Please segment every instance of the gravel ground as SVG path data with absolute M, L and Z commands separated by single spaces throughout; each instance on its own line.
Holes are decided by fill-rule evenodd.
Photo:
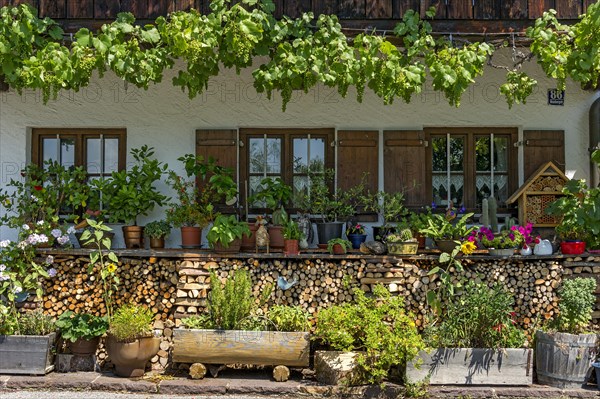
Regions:
M 101 391 L 13 391 L 15 392 L 0 391 L 0 398 L 5 399 L 264 399 L 266 397 L 241 395 L 224 395 L 204 396 L 172 395 L 150 394 L 116 393 Z M 278 396 L 269 396 L 269 398 L 275 398 Z

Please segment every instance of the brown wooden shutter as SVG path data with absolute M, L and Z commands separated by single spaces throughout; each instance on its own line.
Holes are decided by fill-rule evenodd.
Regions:
M 378 138 L 379 134 L 378 131 L 355 130 L 341 130 L 337 132 L 338 147 L 337 150 L 337 171 L 338 185 L 342 190 L 346 190 L 360 183 L 365 172 L 369 174 L 366 183 L 367 190 L 374 192 L 378 191 Z M 374 221 L 376 216 L 363 214 L 359 218 L 360 221 Z
M 391 193 L 403 191 L 405 194 L 405 205 L 411 207 L 420 207 L 430 202 L 426 195 L 428 183 L 426 169 L 426 143 L 423 131 L 398 131 L 384 131 L 384 191 Z
M 554 162 L 564 173 L 565 167 L 564 130 L 524 130 L 524 179 L 526 180 L 543 164 L 549 161 Z
M 233 169 L 233 177 L 237 182 L 237 130 L 233 129 L 212 129 L 210 130 L 196 130 L 196 155 L 200 155 L 207 159 L 211 157 L 215 159 L 218 165 Z M 223 202 L 217 205 L 217 210 L 228 213 L 233 213 L 234 209 L 225 205 Z

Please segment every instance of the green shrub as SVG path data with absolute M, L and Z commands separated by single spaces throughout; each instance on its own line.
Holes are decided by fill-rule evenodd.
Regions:
M 392 296 L 386 288 L 381 285 L 376 285 L 373 290 L 373 296 L 367 297 L 363 290 L 354 289 L 354 302 L 337 305 L 322 310 L 318 313 L 315 332 L 315 337 L 335 350 L 346 351 L 358 350 L 363 352 L 357 356 L 358 375 L 369 382 L 373 383 L 383 381 L 392 366 L 404 364 L 414 358 L 425 345 L 415 325 L 415 316 L 405 311 L 403 298 L 398 296 Z
M 596 289 L 596 280 L 592 278 L 575 278 L 563 281 L 559 294 L 560 299 L 559 304 L 559 314 L 556 320 L 556 328 L 560 331 L 575 334 L 583 332 L 588 327 L 591 320 L 596 298 L 594 293 Z
M 18 330 L 14 334 L 23 335 L 46 335 L 56 330 L 55 321 L 51 316 L 45 315 L 41 309 L 38 309 L 26 312 L 18 315 Z
M 152 335 L 152 322 L 154 318 L 151 310 L 142 306 L 133 304 L 127 304 L 118 309 L 114 314 L 110 322 L 109 332 L 118 342 L 132 342 L 139 338 L 147 337 Z
M 108 329 L 108 321 L 107 317 L 102 317 L 84 313 L 74 313 L 71 311 L 67 311 L 60 315 L 56 322 L 56 325 L 60 330 L 61 335 L 63 339 L 73 342 L 80 338 L 86 340 L 90 340 L 96 337 L 102 336 Z
M 513 348 L 511 347 L 522 347 L 525 342 L 525 334 L 517 327 L 513 310 L 513 299 L 510 293 L 504 290 L 500 284 L 490 288 L 484 283 L 469 282 L 462 293 L 453 296 L 448 300 L 445 313 L 442 314 L 440 323 L 431 325 L 426 329 L 425 333 L 428 346 L 435 347 Z
M 310 331 L 309 313 L 300 307 L 298 306 L 275 305 L 268 310 L 266 317 L 269 320 L 268 327 L 273 328 L 277 331 L 293 332 L 294 331 Z

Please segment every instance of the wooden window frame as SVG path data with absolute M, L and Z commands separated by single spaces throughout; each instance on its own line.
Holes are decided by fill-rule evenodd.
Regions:
M 243 145 L 240 152 L 239 172 L 241 188 L 249 178 L 249 152 L 250 148 L 249 143 L 250 138 L 264 137 L 264 135 L 282 138 L 281 176 L 285 183 L 292 187 L 293 171 L 293 139 L 305 137 L 310 134 L 313 137 L 320 137 L 325 139 L 325 169 L 335 169 L 335 149 L 331 144 L 335 139 L 335 128 L 239 128 L 239 138 Z M 262 208 L 250 208 L 249 213 L 264 213 L 269 210 Z M 298 209 L 289 207 L 285 209 L 291 213 L 295 213 Z
M 423 129 L 425 138 L 430 144 L 432 141 L 432 137 L 449 134 L 452 136 L 465 136 L 465 150 L 467 155 L 464 159 L 463 171 L 465 180 L 464 183 L 464 191 L 465 205 L 468 211 L 481 211 L 476 203 L 475 182 L 476 172 L 475 151 L 474 144 L 476 136 L 495 134 L 493 135 L 509 136 L 508 151 L 508 189 L 509 195 L 518 188 L 518 150 L 514 144 L 518 142 L 518 128 L 514 127 L 431 127 Z M 426 197 L 431 202 L 433 199 L 432 176 L 432 145 L 429 145 L 426 150 Z M 504 205 L 501 210 L 506 211 L 507 209 Z
M 127 146 L 126 139 L 126 129 L 106 128 L 32 128 L 32 145 L 31 158 L 32 162 L 40 166 L 43 162 L 42 140 L 46 138 L 55 138 L 58 136 L 62 138 L 73 138 L 75 141 L 75 166 L 81 166 L 86 167 L 87 151 L 85 140 L 89 138 L 97 138 L 101 135 L 105 138 L 117 138 L 119 141 L 118 170 L 124 170 L 126 167 Z

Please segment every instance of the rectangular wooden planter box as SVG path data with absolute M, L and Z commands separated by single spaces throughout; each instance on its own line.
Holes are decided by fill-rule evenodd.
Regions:
M 54 348 L 57 335 L 55 332 L 48 335 L 40 336 L 0 335 L 0 374 L 15 374 L 38 375 L 44 375 L 54 369 Z
M 259 365 L 281 365 L 299 367 L 307 367 L 309 363 L 309 356 L 310 346 L 309 333 L 305 332 L 248 331 L 244 330 L 210 330 L 188 329 L 174 329 L 173 361 L 184 363 L 229 364 L 233 363 Z
M 409 363 L 406 370 L 407 380 L 411 382 L 423 381 L 428 378 L 431 385 L 528 385 L 532 385 L 533 350 L 522 348 L 515 349 L 511 348 L 504 349 L 470 348 L 440 348 L 429 352 L 421 351 L 418 357 Z M 420 368 L 416 367 L 421 360 Z

